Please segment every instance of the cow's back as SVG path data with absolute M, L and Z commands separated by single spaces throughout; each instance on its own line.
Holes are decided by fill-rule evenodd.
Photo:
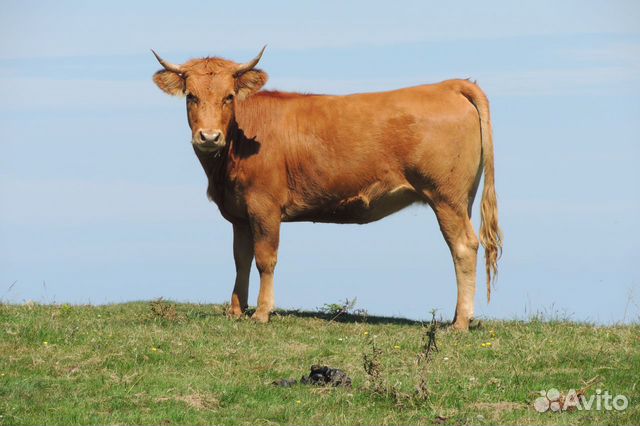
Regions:
M 475 175 L 480 159 L 479 128 L 477 112 L 473 106 L 458 90 L 460 84 L 472 84 L 458 79 L 440 83 L 384 92 L 341 96 L 285 94 L 264 92 L 256 94 L 238 109 L 237 119 L 246 136 L 261 144 L 258 155 L 246 159 L 245 178 L 255 181 L 268 175 L 272 191 L 282 200 L 285 220 L 310 220 L 336 222 L 365 222 L 376 220 L 422 198 L 422 194 L 414 194 L 415 180 L 437 182 L 452 172 Z

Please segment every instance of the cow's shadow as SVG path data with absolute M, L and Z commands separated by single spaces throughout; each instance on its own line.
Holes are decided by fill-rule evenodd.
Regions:
M 331 313 L 319 311 L 307 311 L 296 309 L 277 309 L 271 313 L 272 321 L 278 317 L 289 317 L 315 319 L 325 321 L 328 323 L 334 322 L 348 324 L 386 324 L 408 326 L 412 327 L 421 326 L 426 327 L 431 323 L 431 319 L 427 320 L 415 320 L 407 318 L 393 317 L 377 315 L 369 315 L 365 313 L 357 313 L 357 314 L 345 312 L 339 313 Z M 186 317 L 193 319 L 199 319 L 226 316 L 227 305 L 215 305 L 217 309 L 210 309 L 208 306 L 203 309 L 196 309 L 189 312 Z M 440 319 L 436 322 L 438 329 L 444 329 L 448 328 L 452 325 L 452 321 L 447 321 Z M 253 307 L 246 310 L 241 319 L 249 320 L 257 308 Z M 478 323 L 470 327 L 471 330 L 475 329 L 482 328 L 482 321 L 478 321 Z
M 387 324 L 413 326 L 427 326 L 431 321 L 423 321 L 404 318 L 363 314 L 341 313 L 337 314 L 318 311 L 290 310 L 282 310 L 278 309 L 271 313 L 272 317 L 285 317 L 310 318 L 322 320 L 329 322 L 346 323 L 381 324 Z M 438 327 L 448 327 L 451 323 L 448 321 L 443 322 L 437 321 Z M 255 310 L 251 309 L 247 311 L 247 315 L 251 315 Z
M 242 129 L 238 128 L 236 132 L 237 143 L 234 144 L 234 155 L 239 158 L 246 158 L 250 157 L 259 153 L 261 146 L 261 142 L 256 139 L 256 137 L 251 138 L 247 137 Z
M 291 317 L 309 319 L 316 319 L 324 321 L 328 323 L 334 322 L 338 323 L 365 324 L 384 324 L 408 326 L 428 326 L 432 320 L 415 320 L 406 318 L 374 315 L 369 315 L 365 313 L 330 313 L 319 311 L 309 311 L 293 309 L 276 309 L 271 315 L 272 321 L 278 317 Z M 193 319 L 200 319 L 212 317 L 226 316 L 226 305 L 215 305 L 219 308 L 214 310 L 208 309 L 191 311 L 187 316 Z M 450 321 L 437 320 L 437 328 L 444 329 L 449 327 L 453 323 Z M 247 309 L 241 319 L 248 320 L 255 311 L 255 307 Z

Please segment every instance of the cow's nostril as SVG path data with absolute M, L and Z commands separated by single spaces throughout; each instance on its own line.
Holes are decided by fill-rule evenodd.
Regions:
M 217 131 L 217 132 L 208 133 L 204 131 L 200 131 L 199 134 L 200 140 L 204 143 L 216 143 L 220 141 L 221 139 L 221 132 Z

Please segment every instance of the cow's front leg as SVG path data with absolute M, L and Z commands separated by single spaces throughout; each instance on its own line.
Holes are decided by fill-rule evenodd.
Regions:
M 281 218 L 279 209 L 266 209 L 262 208 L 259 215 L 252 216 L 251 222 L 254 240 L 254 248 L 256 265 L 260 275 L 260 286 L 257 310 L 253 315 L 252 319 L 262 323 L 268 322 L 270 313 L 275 308 L 274 293 L 274 272 L 277 261 L 277 255 L 279 240 L 279 234 Z
M 248 305 L 248 295 L 251 264 L 254 257 L 254 241 L 249 223 L 244 224 L 234 224 L 233 228 L 234 236 L 233 242 L 234 258 L 236 269 L 236 276 L 235 283 L 231 299 L 231 305 L 229 311 L 230 316 L 236 318 L 242 316 Z

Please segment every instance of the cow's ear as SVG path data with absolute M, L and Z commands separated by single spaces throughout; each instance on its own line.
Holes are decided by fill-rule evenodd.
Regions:
M 268 79 L 267 73 L 259 69 L 252 69 L 236 77 L 236 93 L 239 100 L 245 99 L 262 88 L 266 83 Z
M 157 86 L 166 93 L 173 96 L 184 96 L 186 88 L 185 79 L 180 75 L 174 72 L 165 70 L 160 70 L 154 74 L 153 79 Z

